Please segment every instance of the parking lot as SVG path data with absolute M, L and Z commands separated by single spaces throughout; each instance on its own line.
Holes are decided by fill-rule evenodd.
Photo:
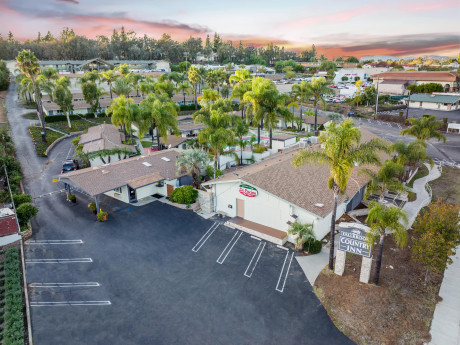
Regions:
M 87 201 L 80 194 L 77 204 L 66 203 L 64 193 L 56 193 L 39 199 L 42 209 L 36 219 L 39 230 L 26 244 L 26 256 L 34 342 L 38 344 L 310 344 L 354 344 L 336 329 L 313 292 L 291 251 L 226 227 L 218 221 L 205 220 L 189 210 L 180 210 L 157 201 L 142 207 L 134 207 L 128 212 L 110 211 L 108 222 L 99 223 L 87 208 Z

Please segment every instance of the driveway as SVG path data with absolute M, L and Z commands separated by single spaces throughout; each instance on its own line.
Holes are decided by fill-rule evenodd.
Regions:
M 67 202 L 61 186 L 51 182 L 53 174 L 59 173 L 62 162 L 71 152 L 70 139 L 60 142 L 51 153 L 49 160 L 37 156 L 27 131 L 28 121 L 20 116 L 28 111 L 16 106 L 14 84 L 7 97 L 8 116 L 25 177 L 24 181 L 27 192 L 31 193 L 40 211 L 33 221 L 34 236 L 26 242 L 26 264 L 30 294 L 32 326 L 35 344 L 252 344 L 354 344 L 335 327 L 317 298 L 291 252 L 226 227 L 217 222 L 203 219 L 191 211 L 179 209 L 157 202 L 141 207 L 133 207 L 128 212 L 120 207 L 109 208 L 109 222 L 99 224 L 86 205 L 91 201 L 77 192 L 77 204 Z M 105 207 L 113 206 L 108 199 Z

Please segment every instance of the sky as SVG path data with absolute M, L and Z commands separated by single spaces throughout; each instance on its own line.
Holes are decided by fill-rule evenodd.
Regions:
M 18 40 L 34 39 L 39 31 L 44 35 L 48 30 L 56 36 L 67 25 L 78 34 L 93 38 L 99 35 L 111 35 L 113 29 L 120 29 L 122 25 L 128 30 L 134 30 L 139 36 L 148 35 L 157 39 L 164 33 L 170 34 L 173 39 L 182 41 L 192 36 L 205 38 L 208 33 L 211 37 L 216 32 L 225 39 L 260 45 L 273 42 L 291 49 L 299 50 L 315 44 L 319 52 L 331 58 L 336 57 L 379 55 L 410 56 L 437 55 L 458 56 L 460 49 L 460 0 L 388 0 L 384 1 L 340 0 L 319 1 L 303 0 L 275 1 L 249 0 L 217 1 L 202 0 L 198 1 L 182 0 L 162 1 L 146 0 L 0 0 L 0 33 L 5 37 L 10 30 Z

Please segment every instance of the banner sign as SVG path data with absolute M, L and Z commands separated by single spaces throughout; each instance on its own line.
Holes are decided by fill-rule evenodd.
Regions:
M 360 256 L 369 257 L 371 256 L 371 248 L 367 242 L 366 231 L 362 229 L 354 228 L 341 228 L 340 231 L 339 248 L 337 249 L 344 251 L 360 255 Z
M 245 184 L 241 184 L 239 187 L 239 192 L 243 195 L 247 197 L 256 197 L 258 194 L 258 190 L 253 187 Z

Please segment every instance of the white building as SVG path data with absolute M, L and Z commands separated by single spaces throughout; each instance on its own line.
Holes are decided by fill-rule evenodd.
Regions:
M 214 212 L 233 218 L 227 223 L 231 226 L 249 232 L 274 243 L 282 244 L 286 241 L 295 241 L 286 233 L 293 222 L 313 224 L 313 229 L 317 239 L 321 239 L 329 233 L 333 207 L 333 193 L 328 188 L 329 169 L 326 165 L 312 164 L 295 169 L 292 164 L 293 157 L 301 149 L 296 146 L 280 153 L 273 155 L 259 163 L 236 170 L 203 184 L 212 194 L 214 201 Z M 339 196 L 339 200 L 336 217 L 340 218 L 345 212 L 351 210 L 357 206 L 361 200 L 368 178 L 363 174 L 358 174 L 358 167 L 353 172 L 345 194 Z M 362 141 L 367 141 L 376 136 L 362 128 Z M 315 145 L 315 149 L 320 149 L 319 145 Z
M 434 93 L 432 94 L 414 94 L 410 96 L 409 108 L 414 108 L 429 109 L 445 111 L 452 111 L 460 109 L 460 94 L 450 94 Z
M 388 70 L 388 68 L 384 68 L 374 67 L 371 66 L 366 68 L 362 68 L 348 69 L 347 68 L 339 69 L 336 73 L 334 79 L 334 85 L 343 82 L 356 82 L 358 77 L 360 81 L 365 81 L 369 78 L 378 73 L 382 73 Z M 348 78 L 344 81 L 343 78 Z

